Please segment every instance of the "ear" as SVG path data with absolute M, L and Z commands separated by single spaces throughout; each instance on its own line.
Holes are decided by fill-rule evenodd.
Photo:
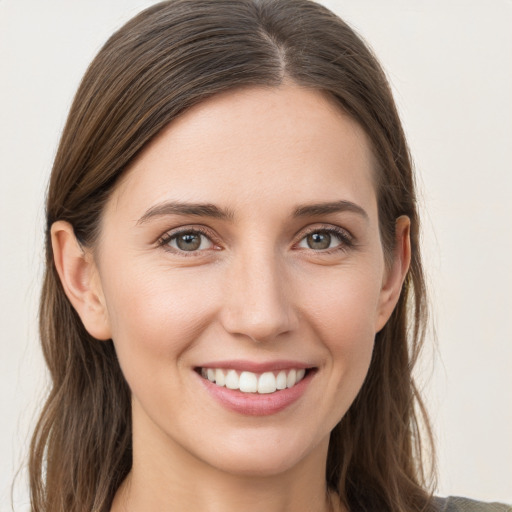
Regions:
M 389 319 L 399 299 L 403 284 L 410 265 L 411 256 L 410 235 L 410 218 L 404 215 L 399 217 L 396 221 L 395 226 L 395 245 L 393 253 L 393 260 L 390 267 L 386 271 L 381 290 L 375 332 L 380 331 Z
M 72 225 L 64 221 L 56 221 L 51 228 L 51 238 L 55 265 L 64 290 L 68 298 L 80 317 L 87 331 L 95 338 L 101 340 L 106 340 L 111 338 L 110 328 L 105 301 L 97 268 L 92 253 L 83 249 L 76 238 Z

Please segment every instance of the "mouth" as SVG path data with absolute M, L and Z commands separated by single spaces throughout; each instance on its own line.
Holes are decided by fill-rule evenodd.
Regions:
M 268 362 L 258 362 L 246 360 L 223 360 L 195 367 L 194 370 L 203 388 L 211 398 L 229 411 L 248 416 L 266 416 L 276 414 L 290 409 L 293 404 L 300 403 L 302 398 L 306 393 L 319 368 L 315 366 L 310 366 L 297 361 L 279 360 Z
M 312 368 L 289 368 L 276 371 L 267 371 L 258 373 L 244 370 L 243 371 L 227 368 L 199 367 L 194 370 L 203 378 L 219 387 L 224 387 L 231 390 L 237 390 L 242 393 L 266 395 L 273 394 L 288 389 L 293 388 L 306 377 L 315 370 Z

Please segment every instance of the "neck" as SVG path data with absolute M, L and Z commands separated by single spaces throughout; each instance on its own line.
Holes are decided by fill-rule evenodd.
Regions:
M 327 493 L 325 478 L 325 467 L 328 443 L 328 438 L 313 452 L 308 454 L 297 464 L 291 468 L 271 474 L 234 474 L 212 466 L 198 459 L 182 447 L 174 445 L 167 440 L 166 444 L 152 442 L 146 437 L 144 443 L 137 443 L 138 436 L 134 434 L 132 470 L 117 492 L 110 512 L 146 512 L 150 511 L 169 512 L 182 512 L 193 510 L 204 512 L 233 512 L 241 510 L 245 512 L 290 512 L 336 512 L 344 510 L 332 494 Z
M 281 478 L 274 478 L 272 482 L 264 478 L 228 478 L 224 475 L 220 478 L 206 480 L 196 475 L 187 486 L 176 486 L 176 482 L 168 481 L 168 485 L 162 486 L 160 482 L 149 484 L 146 478 L 133 471 L 124 482 L 117 494 L 111 512 L 140 512 L 144 511 L 181 512 L 192 510 L 204 512 L 233 512 L 243 510 L 247 512 L 290 512 L 337 512 L 342 510 L 335 497 L 326 492 L 325 485 L 317 489 L 310 489 L 311 485 L 299 486 L 297 482 L 286 482 Z

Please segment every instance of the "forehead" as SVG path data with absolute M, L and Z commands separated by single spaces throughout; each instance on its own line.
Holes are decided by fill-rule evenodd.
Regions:
M 117 186 L 110 203 L 119 206 L 128 205 L 133 209 L 147 208 L 148 204 L 170 199 L 184 201 L 228 202 L 231 210 L 251 205 L 265 210 L 267 203 L 304 203 L 310 201 L 334 201 L 342 199 L 360 203 L 375 202 L 373 179 L 373 156 L 367 136 L 358 124 L 345 114 L 332 98 L 321 92 L 293 85 L 283 85 L 274 88 L 253 87 L 240 89 L 219 94 L 188 110 L 168 125 L 141 153 Z

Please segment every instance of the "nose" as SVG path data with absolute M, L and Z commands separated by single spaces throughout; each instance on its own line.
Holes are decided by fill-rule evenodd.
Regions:
M 274 340 L 279 336 L 292 331 L 297 327 L 298 318 L 290 299 L 291 288 L 284 271 L 283 266 L 273 254 L 266 255 L 259 251 L 239 258 L 235 258 L 229 270 L 228 282 L 224 295 L 224 301 L 221 313 L 221 320 L 225 330 L 232 334 L 244 336 L 258 342 L 265 342 Z

